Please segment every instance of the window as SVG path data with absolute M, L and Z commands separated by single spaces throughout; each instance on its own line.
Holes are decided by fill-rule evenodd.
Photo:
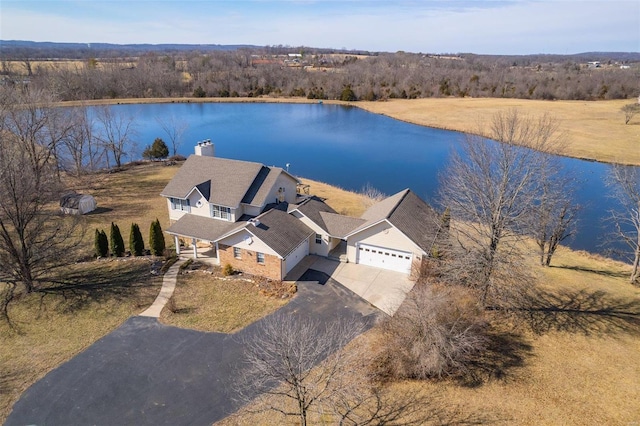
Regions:
M 230 221 L 231 219 L 231 209 L 232 208 L 215 205 L 211 205 L 211 217 Z
M 237 247 L 233 247 L 233 252 L 234 258 L 239 259 L 241 259 L 241 249 Z
M 264 253 L 257 252 L 257 263 L 262 264 L 266 263 L 265 262 L 265 260 Z
M 170 198 L 171 204 L 171 208 L 174 210 L 179 210 L 187 212 L 190 212 L 190 203 L 188 199 Z
M 322 244 L 322 235 L 320 234 L 316 234 L 315 237 L 315 243 L 318 244 Z

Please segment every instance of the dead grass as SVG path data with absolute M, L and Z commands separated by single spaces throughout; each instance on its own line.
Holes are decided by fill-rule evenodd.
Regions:
M 83 241 L 88 252 L 93 247 L 94 229 L 104 229 L 108 236 L 111 221 L 118 225 L 124 239 L 126 249 L 128 250 L 130 226 L 134 222 L 139 225 L 146 247 L 148 248 L 149 229 L 152 221 L 158 218 L 163 229 L 167 229 L 169 225 L 168 213 L 166 200 L 158 195 L 177 171 L 181 163 L 167 167 L 158 162 L 132 167 L 126 170 L 114 173 L 97 174 L 81 180 L 70 180 L 69 187 L 79 192 L 94 195 L 99 208 L 90 214 L 83 216 L 82 220 L 88 232 Z M 171 246 L 174 242 L 165 236 L 167 246 Z
M 359 218 L 366 209 L 366 204 L 367 200 L 365 196 L 354 192 L 345 190 L 328 184 L 303 178 L 299 178 L 303 184 L 310 184 L 310 194 L 324 199 L 327 204 L 339 213 Z
M 385 102 L 357 102 L 353 105 L 371 112 L 386 115 L 404 121 L 425 126 L 488 135 L 488 124 L 495 113 L 515 107 L 522 112 L 536 116 L 546 113 L 559 120 L 561 130 L 567 137 L 564 155 L 573 157 L 607 162 L 640 165 L 640 119 L 636 118 L 627 125 L 624 124 L 624 115 L 619 109 L 634 100 L 594 101 L 547 101 L 512 99 L 486 98 L 433 98 L 410 100 L 392 100 Z
M 0 323 L 0 410 L 0 423 L 4 422 L 13 404 L 27 388 L 55 367 L 68 360 L 117 327 L 130 316 L 138 314 L 149 306 L 157 295 L 161 284 L 160 277 L 150 275 L 151 260 L 139 258 L 131 259 L 96 261 L 71 265 L 62 277 L 69 286 L 65 291 L 58 290 L 45 293 L 36 293 L 23 297 L 10 306 L 10 315 L 17 329 L 11 330 L 4 321 Z
M 179 275 L 175 292 L 169 304 L 163 310 L 160 318 L 163 323 L 179 327 L 211 332 L 231 333 L 239 330 L 282 307 L 290 299 L 284 298 L 269 297 L 262 294 L 260 284 L 264 279 L 240 276 L 223 277 L 216 267 L 215 269 L 193 271 L 187 274 Z

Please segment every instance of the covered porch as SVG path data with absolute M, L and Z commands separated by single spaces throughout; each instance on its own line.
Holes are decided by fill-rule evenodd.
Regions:
M 231 222 L 205 217 L 193 215 L 185 215 L 170 226 L 166 232 L 173 237 L 176 253 L 179 257 L 184 258 L 191 257 L 215 265 L 219 265 L 218 248 L 218 244 L 214 241 L 219 237 L 238 225 L 238 223 Z

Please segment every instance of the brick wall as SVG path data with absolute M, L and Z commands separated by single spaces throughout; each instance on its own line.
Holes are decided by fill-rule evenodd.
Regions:
M 233 247 L 221 244 L 219 244 L 219 249 L 218 253 L 220 261 L 220 266 L 223 267 L 228 263 L 236 270 L 255 275 L 261 276 L 275 280 L 281 280 L 282 261 L 276 256 L 264 254 L 265 262 L 261 264 L 257 262 L 257 256 L 256 252 L 244 249 L 240 249 L 241 255 L 240 259 L 235 258 Z

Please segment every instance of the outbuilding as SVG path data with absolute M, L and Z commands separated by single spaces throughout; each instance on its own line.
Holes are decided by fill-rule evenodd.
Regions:
M 76 214 L 83 215 L 95 210 L 97 206 L 97 204 L 93 196 L 74 192 L 70 192 L 62 196 L 60 200 L 60 205 L 61 211 L 65 214 Z

